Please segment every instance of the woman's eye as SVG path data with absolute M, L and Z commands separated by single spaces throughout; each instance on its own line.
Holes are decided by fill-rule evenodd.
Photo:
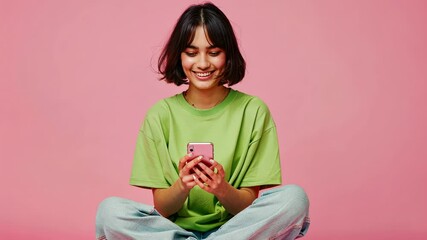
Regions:
M 217 56 L 221 53 L 219 51 L 217 52 L 210 52 L 209 54 L 212 56 Z
M 198 53 L 192 52 L 185 52 L 186 55 L 190 57 L 195 57 L 197 54 Z

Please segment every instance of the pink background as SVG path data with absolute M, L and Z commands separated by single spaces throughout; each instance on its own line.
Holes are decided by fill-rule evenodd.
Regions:
M 261 97 L 270 107 L 279 131 L 285 183 L 297 183 L 304 187 L 310 196 L 312 225 L 306 239 L 427 239 L 427 189 L 426 185 L 427 135 L 427 1 L 370 0 L 354 1 L 327 0 L 322 1 L 214 1 L 231 19 L 248 65 L 247 77 L 236 89 Z M 0 178 L 0 239 L 94 239 L 94 223 L 97 204 L 105 197 L 115 195 L 152 204 L 150 191 L 133 188 L 128 183 L 137 132 L 146 110 L 157 100 L 183 90 L 156 80 L 157 76 L 153 69 L 160 50 L 177 18 L 188 5 L 198 1 L 91 1 L 22 0 L 0 2 Z

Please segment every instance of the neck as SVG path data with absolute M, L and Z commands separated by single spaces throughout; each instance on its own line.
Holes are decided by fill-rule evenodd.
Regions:
M 215 91 L 209 90 L 211 91 L 205 91 L 197 89 L 190 88 L 185 91 L 184 93 L 184 97 L 188 103 L 192 105 L 194 107 L 200 109 L 209 109 L 214 107 L 222 102 L 227 96 L 230 89 L 223 86 L 219 86 Z

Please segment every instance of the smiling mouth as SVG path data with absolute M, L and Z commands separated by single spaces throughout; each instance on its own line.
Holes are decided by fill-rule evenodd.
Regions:
M 196 72 L 192 71 L 199 77 L 203 77 L 202 78 L 210 76 L 213 72 L 214 74 L 214 71 L 206 72 Z

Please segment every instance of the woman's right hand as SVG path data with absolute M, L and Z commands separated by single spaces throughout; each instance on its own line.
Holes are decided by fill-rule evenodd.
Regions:
M 153 193 L 154 205 L 156 209 L 162 216 L 167 217 L 179 211 L 187 198 L 190 191 L 196 184 L 192 173 L 189 171 L 198 164 L 201 160 L 201 158 L 190 155 L 186 155 L 180 159 L 178 167 L 179 169 L 179 179 L 176 180 L 173 185 L 168 188 L 158 189 L 152 189 Z
M 191 190 L 197 184 L 195 180 L 194 171 L 192 174 L 191 169 L 192 169 L 201 161 L 202 157 L 193 156 L 191 152 L 190 154 L 185 155 L 184 157 L 180 159 L 178 169 L 179 169 L 180 185 L 180 186 L 182 190 L 187 192 Z

